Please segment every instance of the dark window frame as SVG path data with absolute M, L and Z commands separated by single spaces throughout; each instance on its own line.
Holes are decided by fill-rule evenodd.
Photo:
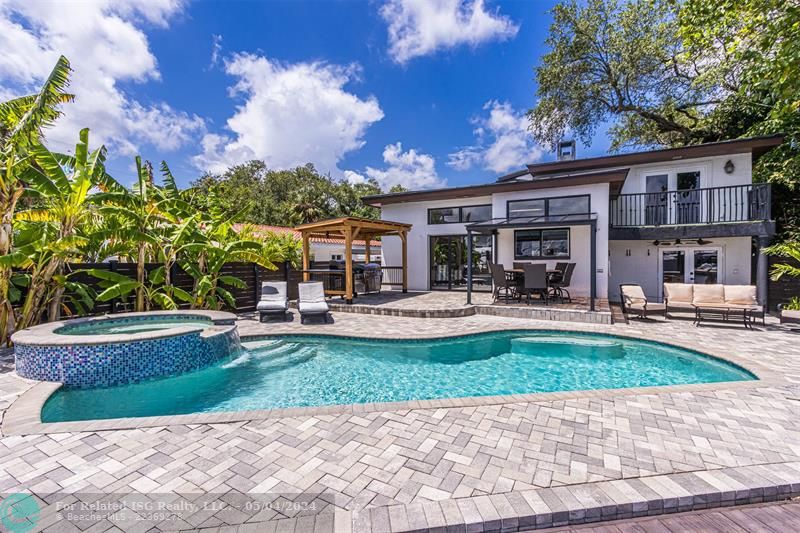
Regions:
M 574 195 L 546 197 L 526 198 L 520 198 L 506 201 L 506 220 L 530 218 L 532 217 L 523 216 L 513 217 L 511 215 L 511 204 L 516 202 L 535 201 L 544 201 L 545 207 L 545 212 L 544 217 L 550 217 L 550 200 L 560 200 L 572 198 L 586 198 L 588 202 L 588 209 L 586 213 L 587 216 L 591 214 L 591 194 L 578 194 Z M 583 213 L 574 213 L 577 214 L 585 214 Z
M 490 216 L 487 220 L 491 220 L 491 214 L 492 204 L 476 204 L 474 205 L 470 205 L 447 207 L 436 207 L 427 209 L 427 215 L 428 225 L 443 225 L 450 224 L 469 223 L 482 222 L 486 220 L 474 220 L 464 221 L 463 210 L 468 208 L 487 207 L 490 209 Z M 431 214 L 432 211 L 442 210 L 443 209 L 454 209 L 458 210 L 458 221 L 449 222 L 449 221 L 436 222 L 432 221 Z
M 571 259 L 571 227 L 554 227 L 552 228 L 542 228 L 520 229 L 514 231 L 514 240 L 513 244 L 514 248 L 514 260 L 537 260 L 544 261 L 548 260 Z M 553 256 L 549 255 L 543 255 L 543 233 L 549 231 L 567 231 L 567 255 L 557 255 Z M 539 235 L 539 255 L 533 256 L 517 254 L 517 237 L 519 232 L 537 232 Z

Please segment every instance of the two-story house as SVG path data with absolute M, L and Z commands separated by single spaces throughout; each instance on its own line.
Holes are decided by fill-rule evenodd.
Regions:
M 757 158 L 783 141 L 781 134 L 691 146 L 581 159 L 571 158 L 531 165 L 488 184 L 377 195 L 365 198 L 366 203 L 380 208 L 383 219 L 413 224 L 408 236 L 409 288 L 413 290 L 466 290 L 471 276 L 471 291 L 491 291 L 489 261 L 510 267 L 515 262 L 546 262 L 550 268 L 563 261 L 576 263 L 570 293 L 588 298 L 618 300 L 620 283 L 639 283 L 651 299 L 661 300 L 663 282 L 757 284 L 760 301 L 766 298 L 767 260 L 760 252 L 775 231 L 771 217 L 769 185 L 752 183 L 752 165 Z M 385 264 L 400 264 L 400 243 L 388 238 L 382 245 Z

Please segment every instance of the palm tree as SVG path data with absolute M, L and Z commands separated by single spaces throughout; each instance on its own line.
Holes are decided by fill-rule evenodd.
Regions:
M 779 263 L 772 266 L 771 279 L 776 281 L 787 275 L 791 277 L 800 278 L 800 246 L 800 242 L 788 242 L 784 243 L 776 244 L 765 249 L 766 254 L 789 258 L 794 260 L 795 264 L 783 263 Z
M 9 340 L 8 334 L 9 324 L 13 321 L 14 313 L 9 296 L 11 284 L 12 269 L 24 262 L 23 256 L 13 252 L 13 222 L 17 204 L 24 192 L 24 181 L 19 177 L 30 165 L 29 146 L 38 145 L 43 137 L 42 130 L 51 125 L 60 115 L 59 105 L 73 100 L 73 96 L 65 92 L 69 82 L 70 65 L 65 57 L 61 56 L 40 90 L 37 94 L 25 96 L 0 103 L 0 345 L 8 344 Z

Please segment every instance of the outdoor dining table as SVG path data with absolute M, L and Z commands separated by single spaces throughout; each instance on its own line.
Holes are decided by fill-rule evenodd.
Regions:
M 516 282 L 521 287 L 524 283 L 524 269 L 518 268 L 513 268 L 504 270 L 508 278 Z M 546 279 L 549 287 L 552 282 L 560 280 L 556 278 L 561 275 L 563 271 L 556 269 L 547 269 L 546 274 L 547 274 Z M 522 294 L 521 290 L 517 296 L 517 300 L 521 301 Z

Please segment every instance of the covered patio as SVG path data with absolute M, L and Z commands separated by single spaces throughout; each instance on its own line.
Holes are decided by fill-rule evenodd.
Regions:
M 301 225 L 294 228 L 301 233 L 303 260 L 303 281 L 319 280 L 324 283 L 326 296 L 342 296 L 347 304 L 351 304 L 359 292 L 356 287 L 359 283 L 362 292 L 380 291 L 383 282 L 394 285 L 400 285 L 403 293 L 407 292 L 408 282 L 407 235 L 412 226 L 408 224 L 383 220 L 376 220 L 354 217 L 340 217 Z M 330 268 L 312 268 L 309 242 L 312 236 L 328 238 L 333 237 L 343 238 L 345 242 L 344 270 L 337 270 Z M 402 264 L 398 266 L 371 265 L 371 253 L 370 242 L 376 237 L 396 236 L 400 238 L 402 249 Z M 357 281 L 353 258 L 353 242 L 360 239 L 364 241 L 365 261 Z
M 588 310 L 593 312 L 597 310 L 597 213 L 583 213 L 581 214 L 551 215 L 528 217 L 495 218 L 485 221 L 466 225 L 467 237 L 467 257 L 473 257 L 473 236 L 477 234 L 492 235 L 494 239 L 494 258 L 496 263 L 499 255 L 498 250 L 498 235 L 505 231 L 512 232 L 519 230 L 545 230 L 555 228 L 588 228 L 588 272 L 589 292 L 587 296 Z M 467 304 L 471 304 L 473 300 L 473 261 L 467 261 Z M 525 262 L 538 262 L 561 259 L 558 257 L 544 257 L 531 260 L 521 260 Z M 510 246 L 515 246 L 513 239 Z M 569 259 L 572 255 L 568 255 L 565 259 Z

